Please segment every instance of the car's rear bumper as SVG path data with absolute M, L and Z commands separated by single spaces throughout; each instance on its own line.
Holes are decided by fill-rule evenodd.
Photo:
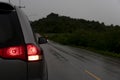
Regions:
M 23 61 L 17 60 L 9 60 L 1 59 L 0 57 L 0 80 L 27 80 L 27 63 Z
M 42 78 L 47 77 L 47 69 L 46 71 L 47 68 L 45 63 L 44 60 L 42 61 L 36 62 L 32 62 L 28 63 L 28 80 L 46 80 L 48 79 L 44 79 Z
M 0 80 L 42 80 L 43 76 L 44 77 L 45 70 L 44 66 L 45 67 L 44 65 L 44 61 L 34 62 L 27 62 L 19 60 L 5 60 L 0 58 Z

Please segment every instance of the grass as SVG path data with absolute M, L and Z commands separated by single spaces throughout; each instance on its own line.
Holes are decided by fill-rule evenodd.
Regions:
M 120 52 L 119 54 L 117 53 L 107 51 L 99 50 L 89 47 L 78 46 L 70 45 L 69 46 L 80 48 L 88 50 L 102 55 L 115 58 L 120 58 Z M 61 42 L 57 41 L 58 43 L 62 43 Z M 52 40 L 55 41 L 56 42 L 56 40 Z
M 87 47 L 77 46 L 73 46 L 75 47 L 85 49 L 99 54 L 110 57 L 116 58 L 120 58 L 120 54 L 107 51 L 97 50 L 93 48 Z

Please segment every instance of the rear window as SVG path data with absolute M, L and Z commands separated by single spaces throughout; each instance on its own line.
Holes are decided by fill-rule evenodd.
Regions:
M 14 45 L 18 45 L 23 43 L 23 39 L 22 32 L 20 26 L 20 25 L 16 12 L 14 10 L 10 11 L 5 11 L 1 10 L 0 13 L 0 47 L 2 47 Z

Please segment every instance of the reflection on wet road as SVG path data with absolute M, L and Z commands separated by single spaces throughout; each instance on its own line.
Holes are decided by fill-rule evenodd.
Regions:
M 119 60 L 106 57 L 103 56 L 89 51 L 77 48 L 75 48 L 58 44 L 50 41 L 49 43 L 41 45 L 44 51 L 46 60 L 47 61 L 48 71 L 48 76 L 49 80 L 120 80 L 120 75 L 119 77 L 120 71 L 120 64 Z

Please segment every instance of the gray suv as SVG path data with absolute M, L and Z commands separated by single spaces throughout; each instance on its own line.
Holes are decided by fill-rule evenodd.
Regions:
M 8 3 L 0 2 L 0 80 L 47 80 L 47 70 L 46 63 L 44 57 L 43 50 L 40 48 L 39 43 L 43 44 L 42 43 L 41 40 L 40 39 L 41 38 L 37 39 L 33 32 L 30 25 L 28 18 L 26 16 L 19 7 L 15 6 L 12 5 Z

